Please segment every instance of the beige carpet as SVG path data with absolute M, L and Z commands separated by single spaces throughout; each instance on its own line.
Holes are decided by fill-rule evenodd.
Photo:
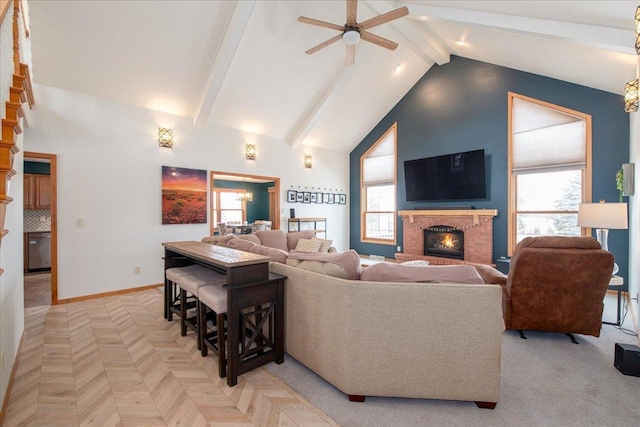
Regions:
M 440 401 L 436 400 L 368 397 L 364 403 L 353 403 L 341 392 L 290 357 L 281 365 L 268 364 L 268 369 L 338 423 L 346 427 L 373 426 L 466 426 L 545 426 L 598 426 L 640 426 L 640 378 L 622 375 L 613 365 L 614 347 L 617 342 L 637 344 L 636 338 L 622 332 L 613 326 L 604 325 L 600 338 L 577 335 L 579 345 L 572 344 L 567 336 L 558 334 L 527 332 L 528 340 L 521 339 L 516 331 L 508 331 L 503 335 L 501 397 L 495 410 L 478 409 L 473 402 Z M 607 296 L 605 318 L 615 320 L 615 296 Z M 465 351 L 464 342 L 460 342 L 460 351 Z

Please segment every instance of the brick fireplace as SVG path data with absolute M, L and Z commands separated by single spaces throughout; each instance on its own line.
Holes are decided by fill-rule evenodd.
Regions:
M 395 254 L 399 263 L 410 260 L 427 260 L 434 264 L 479 263 L 493 265 L 493 219 L 497 214 L 497 210 L 487 209 L 474 209 L 470 210 L 425 210 L 399 211 L 403 224 L 403 240 L 404 252 Z M 447 226 L 464 232 L 464 254 L 461 260 L 438 256 L 425 255 L 424 230 L 437 226 Z

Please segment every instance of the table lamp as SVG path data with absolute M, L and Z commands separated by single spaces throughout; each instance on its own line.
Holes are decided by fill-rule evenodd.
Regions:
M 597 241 L 601 244 L 602 249 L 608 251 L 608 233 L 609 229 L 628 229 L 627 208 L 627 203 L 605 203 L 603 199 L 598 203 L 584 203 L 579 205 L 578 214 L 578 225 L 581 227 L 596 228 Z M 618 265 L 614 262 L 613 274 L 617 273 L 619 269 Z

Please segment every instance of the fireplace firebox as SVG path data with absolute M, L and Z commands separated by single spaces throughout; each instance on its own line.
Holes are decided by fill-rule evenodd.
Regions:
M 436 225 L 424 229 L 424 255 L 464 260 L 464 232 L 454 227 L 443 225 Z

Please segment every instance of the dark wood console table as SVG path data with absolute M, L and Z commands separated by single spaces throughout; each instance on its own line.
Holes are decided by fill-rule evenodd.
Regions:
M 226 274 L 227 282 L 228 305 L 227 310 L 228 323 L 227 332 L 228 352 L 227 385 L 232 386 L 237 385 L 237 376 L 250 370 L 273 361 L 279 364 L 284 362 L 284 281 L 286 277 L 269 272 L 269 262 L 272 258 L 256 254 L 194 241 L 163 243 L 165 269 L 193 264 L 199 264 Z M 165 277 L 165 319 L 167 317 L 172 297 L 172 292 Z

